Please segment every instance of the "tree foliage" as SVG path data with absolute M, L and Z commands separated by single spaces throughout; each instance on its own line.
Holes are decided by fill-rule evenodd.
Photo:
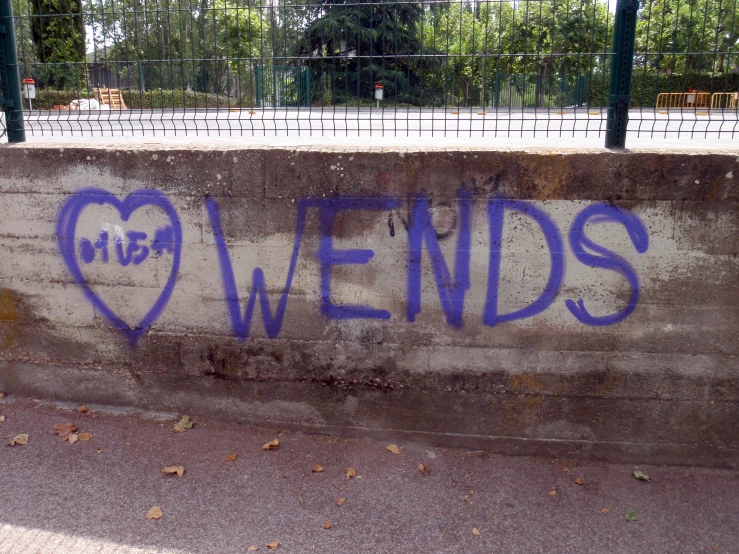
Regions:
M 41 84 L 57 88 L 81 86 L 85 59 L 85 29 L 83 20 L 81 0 L 30 0 L 31 33 L 35 51 L 36 60 L 44 66 L 39 79 Z
M 384 85 L 385 99 L 396 104 L 486 106 L 508 101 L 508 105 L 546 105 L 573 101 L 573 90 L 599 88 L 607 81 L 612 46 L 614 13 L 609 11 L 607 0 L 402 0 L 52 0 L 13 0 L 14 11 L 21 16 L 17 21 L 20 59 L 44 86 L 59 88 L 96 85 L 83 75 L 87 62 L 100 65 L 120 78 L 121 87 L 140 90 L 176 90 L 214 93 L 238 100 L 254 101 L 255 75 L 283 75 L 306 67 L 312 84 L 310 92 L 313 104 L 369 104 L 376 84 Z M 638 15 L 635 65 L 644 78 L 668 74 L 725 76 L 736 70 L 739 47 L 739 0 L 642 0 Z

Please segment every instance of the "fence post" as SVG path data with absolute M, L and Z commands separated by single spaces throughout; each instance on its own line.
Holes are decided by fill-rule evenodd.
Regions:
M 625 141 L 628 122 L 628 111 L 630 102 L 631 82 L 637 14 L 639 6 L 639 0 L 617 0 L 614 30 L 613 49 L 614 56 L 612 60 L 605 144 L 606 148 L 625 148 Z
M 25 142 L 25 137 L 21 91 L 21 84 L 18 63 L 11 0 L 0 0 L 0 31 L 1 51 L 0 68 L 2 84 L 2 107 L 4 111 L 8 138 L 8 142 Z

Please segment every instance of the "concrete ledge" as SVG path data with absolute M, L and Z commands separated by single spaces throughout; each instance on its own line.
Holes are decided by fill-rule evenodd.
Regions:
M 739 159 L 736 152 L 612 153 L 600 150 L 385 147 L 241 147 L 237 145 L 43 145 L 0 147 L 0 388 L 12 393 L 214 415 L 240 421 L 323 432 L 385 437 L 401 435 L 435 443 L 519 453 L 736 468 L 739 464 L 739 340 Z

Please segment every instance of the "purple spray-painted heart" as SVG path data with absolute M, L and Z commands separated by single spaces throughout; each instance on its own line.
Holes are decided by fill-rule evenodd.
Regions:
M 123 200 L 102 189 L 96 188 L 89 188 L 78 191 L 66 202 L 59 215 L 57 226 L 58 242 L 64 261 L 77 282 L 83 287 L 85 295 L 95 307 L 123 332 L 133 347 L 142 333 L 157 319 L 168 302 L 174 288 L 179 270 L 182 242 L 182 233 L 180 220 L 174 207 L 166 196 L 160 191 L 145 189 L 136 190 Z M 172 268 L 168 279 L 159 297 L 137 326 L 131 327 L 115 314 L 91 288 L 85 278 L 77 259 L 75 247 L 76 243 L 75 232 L 80 215 L 86 206 L 110 204 L 120 212 L 122 221 L 127 221 L 134 211 L 145 206 L 155 206 L 165 212 L 172 224 L 172 231 L 164 234 L 160 243 L 151 247 L 159 249 L 160 253 L 166 250 L 173 254 Z M 119 258 L 127 260 L 124 265 L 132 261 L 137 265 L 143 258 L 135 256 L 135 250 L 130 248 L 127 255 L 122 255 L 122 244 L 119 239 L 115 244 L 119 251 Z M 94 256 L 93 246 L 86 239 L 81 245 L 83 258 L 90 255 Z

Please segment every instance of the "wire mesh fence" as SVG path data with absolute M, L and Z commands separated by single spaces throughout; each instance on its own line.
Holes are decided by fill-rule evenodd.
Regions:
M 603 136 L 618 104 L 629 117 L 627 133 L 638 136 L 736 138 L 739 108 L 739 0 L 324 0 L 0 0 L 12 5 L 19 74 L 25 94 L 23 113 L 26 133 L 35 136 L 77 135 L 94 136 L 222 134 L 229 135 L 368 135 L 381 134 L 427 136 Z M 625 54 L 614 40 L 632 43 L 634 52 L 626 61 L 632 77 L 612 74 Z M 616 25 L 621 10 L 631 10 L 632 23 Z M 620 78 L 622 90 L 619 94 L 613 87 Z

